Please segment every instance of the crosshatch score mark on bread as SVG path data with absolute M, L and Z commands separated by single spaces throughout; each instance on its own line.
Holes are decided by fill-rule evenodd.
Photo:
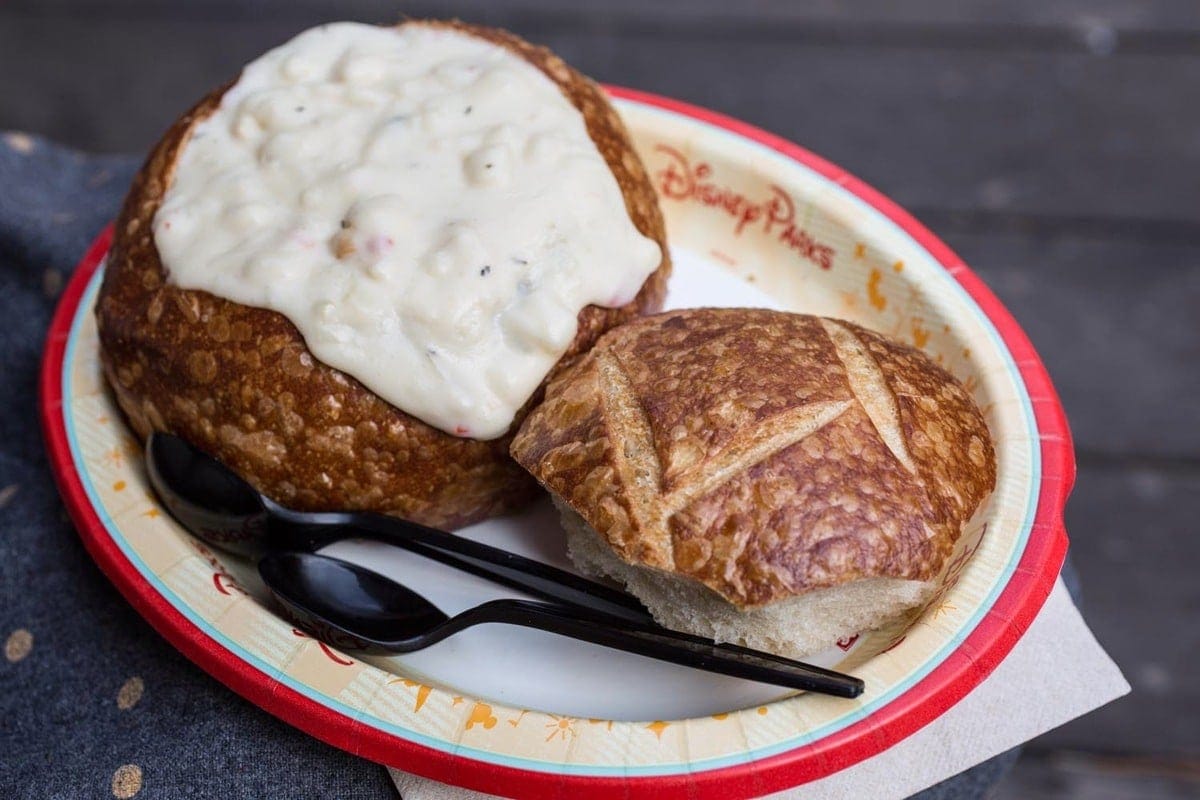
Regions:
M 120 218 L 98 309 L 105 368 L 122 407 L 142 436 L 154 428 L 179 433 L 229 464 L 267 494 L 295 507 L 373 509 L 441 526 L 457 526 L 515 507 L 533 495 L 533 482 L 508 458 L 508 440 L 528 408 L 538 403 L 544 380 L 615 324 L 660 307 L 669 270 L 662 220 L 652 186 L 618 116 L 598 87 L 550 53 L 504 32 L 455 22 L 408 22 L 392 29 L 341 22 L 309 31 L 249 65 L 238 80 L 203 99 L 167 133 L 138 175 Z
M 995 485 L 995 457 L 985 422 L 961 384 L 919 352 L 851 323 L 757 309 L 703 309 L 672 312 L 636 321 L 607 334 L 585 358 L 550 384 L 544 404 L 530 415 L 513 443 L 513 454 L 556 496 L 564 511 L 573 559 L 582 570 L 624 581 L 666 626 L 793 655 L 812 653 L 858 631 L 873 628 L 927 599 L 964 525 Z

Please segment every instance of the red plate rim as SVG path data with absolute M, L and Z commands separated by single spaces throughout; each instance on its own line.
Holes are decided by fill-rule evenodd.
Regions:
M 986 678 L 1027 630 L 1052 589 L 1068 547 L 1062 513 L 1075 477 L 1074 453 L 1066 417 L 1051 380 L 1028 338 L 1005 307 L 953 251 L 900 206 L 844 170 L 789 141 L 744 122 L 698 106 L 638 90 L 607 85 L 610 95 L 699 120 L 770 148 L 832 180 L 883 214 L 925 248 L 963 287 L 996 328 L 1026 385 L 1040 438 L 1041 478 L 1035 515 L 1025 550 L 1012 576 L 984 618 L 942 663 L 900 696 L 866 718 L 816 742 L 751 762 L 683 774 L 629 778 L 559 774 L 499 765 L 448 753 L 393 736 L 332 710 L 286 686 L 234 655 L 184 617 L 141 575 L 108 534 L 87 497 L 71 456 L 63 415 L 62 371 L 70 328 L 87 285 L 113 239 L 111 225 L 100 234 L 85 253 L 58 304 L 45 343 L 40 380 L 40 417 L 48 452 L 60 492 L 88 552 L 125 597 L 174 647 L 222 683 L 263 709 L 311 735 L 348 752 L 442 782 L 489 793 L 513 793 L 532 798 L 608 798 L 613 794 L 715 800 L 764 795 L 822 778 L 879 753 L 936 719 Z

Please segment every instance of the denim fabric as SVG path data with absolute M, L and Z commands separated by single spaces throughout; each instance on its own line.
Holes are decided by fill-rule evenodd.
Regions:
M 257 709 L 192 665 L 156 634 L 118 594 L 87 556 L 66 515 L 50 475 L 37 420 L 37 378 L 44 336 L 60 288 L 94 235 L 115 215 L 137 163 L 131 158 L 88 156 L 12 134 L 0 136 L 0 620 L 0 639 L 6 640 L 6 657 L 0 664 L 0 798 L 110 798 L 128 795 L 138 784 L 132 764 L 141 772 L 140 798 L 396 798 L 396 792 L 384 768 L 329 747 Z M 28 631 L 33 641 L 22 659 L 25 637 L 18 630 Z
M 66 515 L 50 475 L 37 422 L 37 378 L 44 335 L 59 291 L 91 239 L 115 214 L 137 163 L 129 157 L 85 155 L 20 135 L 0 135 L 0 635 L 6 642 L 0 676 L 0 795 L 5 798 L 224 798 L 393 798 L 397 795 L 383 768 L 327 746 L 264 713 L 201 672 L 166 643 L 127 605 L 87 556 Z M 1016 759 L 1013 751 L 921 793 L 923 800 L 982 797 Z

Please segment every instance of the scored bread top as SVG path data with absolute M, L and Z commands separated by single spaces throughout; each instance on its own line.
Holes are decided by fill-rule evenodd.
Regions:
M 486 442 L 449 435 L 388 404 L 355 379 L 315 359 L 295 326 L 281 314 L 232 302 L 202 291 L 185 290 L 169 282 L 152 234 L 152 223 L 192 129 L 218 106 L 230 83 L 212 92 L 178 120 L 157 145 L 137 175 L 118 220 L 97 307 L 103 366 L 118 401 L 140 436 L 159 429 L 178 433 L 224 461 L 272 498 L 301 509 L 367 509 L 400 515 L 430 525 L 456 528 L 528 501 L 537 487 L 508 455 L 508 442 L 527 409 L 540 401 L 541 389 L 534 393 L 505 436 Z M 632 302 L 616 309 L 589 305 L 579 312 L 576 338 L 550 375 L 587 349 L 602 332 L 634 316 L 661 308 L 670 269 L 663 220 L 652 185 L 622 122 L 601 89 L 545 48 L 535 46 L 505 31 L 452 21 L 411 21 L 403 24 L 448 28 L 492 42 L 518 54 L 546 74 L 583 116 L 589 135 L 615 177 L 634 226 L 661 246 L 663 260 Z
M 702 582 L 739 608 L 755 607 L 815 589 L 875 576 L 927 581 L 937 574 L 966 522 L 996 483 L 995 455 L 985 421 L 961 383 L 918 351 L 849 322 L 758 309 L 692 309 L 641 318 L 607 333 L 583 359 L 549 383 L 543 404 L 530 414 L 512 443 L 513 457 L 596 529 L 626 562 L 678 573 Z

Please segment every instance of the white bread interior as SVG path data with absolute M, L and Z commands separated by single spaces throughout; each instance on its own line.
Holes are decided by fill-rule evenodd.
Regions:
M 742 611 L 698 581 L 651 568 L 628 564 L 619 558 L 590 525 L 558 498 L 554 496 L 567 536 L 569 554 L 576 567 L 588 576 L 613 578 L 640 599 L 660 625 L 673 629 L 794 658 L 802 658 L 829 648 L 842 638 L 883 626 L 929 599 L 937 583 L 888 578 L 872 578 L 807 592 L 793 598 Z

